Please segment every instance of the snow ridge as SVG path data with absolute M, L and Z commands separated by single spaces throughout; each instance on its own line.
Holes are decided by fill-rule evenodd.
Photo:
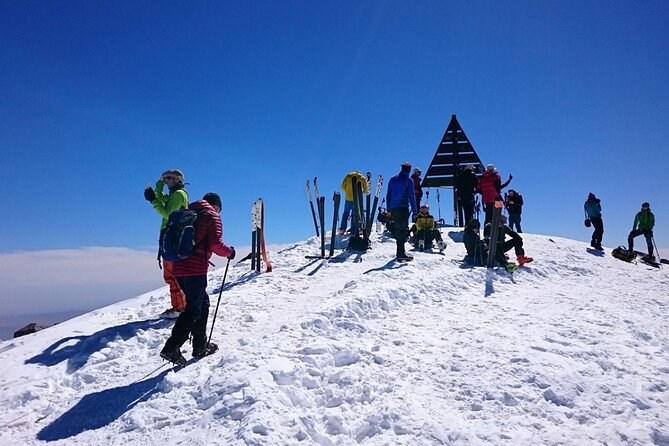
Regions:
M 269 274 L 249 273 L 247 263 L 230 267 L 213 336 L 221 352 L 177 371 L 162 365 L 158 355 L 173 322 L 154 319 L 169 299 L 166 287 L 82 316 L 30 336 L 0 343 L 0 445 L 54 441 L 69 444 L 104 444 L 337 445 L 364 443 L 370 445 L 584 444 L 669 445 L 669 299 L 666 294 L 669 276 L 665 271 L 621 262 L 589 250 L 583 243 L 561 238 L 524 234 L 526 251 L 537 259 L 511 276 L 503 271 L 468 267 L 452 261 L 465 255 L 457 228 L 443 234 L 449 245 L 444 255 L 418 251 L 410 264 L 393 263 L 394 241 L 373 235 L 373 249 L 363 255 L 343 253 L 330 260 L 306 260 L 305 256 L 319 251 L 316 237 L 271 255 L 275 270 Z M 210 295 L 216 300 L 222 276 L 222 268 L 209 274 Z

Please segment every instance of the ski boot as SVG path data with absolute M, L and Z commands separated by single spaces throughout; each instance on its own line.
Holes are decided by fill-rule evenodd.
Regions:
M 445 250 L 446 246 L 445 242 L 443 240 L 439 240 L 437 243 L 438 247 L 440 252 L 443 252 Z
M 423 240 L 419 240 L 418 245 L 419 250 L 422 251 L 424 250 L 425 246 L 425 241 Z
M 521 266 L 522 266 L 533 261 L 534 259 L 531 257 L 530 257 L 523 255 L 518 255 L 517 257 L 518 265 Z
M 164 348 L 160 353 L 160 357 L 178 366 L 183 366 L 187 362 L 179 350 L 177 349 L 169 351 Z
M 218 350 L 218 346 L 214 343 L 210 342 L 201 347 L 195 348 L 193 350 L 193 357 L 196 358 L 202 358 L 206 356 L 210 355 L 214 353 Z

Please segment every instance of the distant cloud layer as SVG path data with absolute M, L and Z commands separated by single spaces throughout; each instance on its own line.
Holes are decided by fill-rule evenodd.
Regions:
M 4 318 L 8 316 L 94 308 L 121 300 L 161 286 L 162 277 L 153 252 L 116 247 L 88 247 L 80 249 L 71 249 L 17 252 L 0 254 L 0 304 L 3 308 Z

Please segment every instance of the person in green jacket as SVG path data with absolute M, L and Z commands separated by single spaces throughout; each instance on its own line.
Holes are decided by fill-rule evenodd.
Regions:
M 646 240 L 648 251 L 647 259 L 653 261 L 654 261 L 653 242 L 653 230 L 655 222 L 654 214 L 650 211 L 650 206 L 648 202 L 643 202 L 641 209 L 636 215 L 633 224 L 633 228 L 628 237 L 628 242 L 629 250 L 632 251 L 634 246 L 633 239 L 638 236 L 643 234 Z
M 188 208 L 189 201 L 187 192 L 184 185 L 184 177 L 183 172 L 177 169 L 173 169 L 163 172 L 160 178 L 155 184 L 155 190 L 149 186 L 145 189 L 144 194 L 145 199 L 149 201 L 162 218 L 160 233 L 160 243 L 162 246 L 162 239 L 168 220 L 170 214 L 175 210 Z M 172 262 L 163 259 L 162 265 L 164 281 L 169 285 L 171 300 L 171 307 L 161 314 L 160 317 L 167 318 L 177 318 L 181 312 L 185 311 L 186 303 L 185 296 L 172 272 Z M 161 253 L 159 247 L 158 261 L 160 266 Z M 168 194 L 164 193 L 164 186 L 168 186 Z

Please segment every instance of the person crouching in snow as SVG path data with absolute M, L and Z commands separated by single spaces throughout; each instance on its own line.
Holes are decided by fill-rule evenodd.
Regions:
M 495 254 L 495 260 L 503 266 L 506 266 L 508 262 L 504 253 L 512 248 L 514 248 L 517 257 L 518 265 L 520 266 L 533 261 L 532 257 L 525 256 L 522 237 L 508 226 L 506 225 L 507 219 L 505 215 L 500 215 L 499 222 L 499 227 L 497 244 Z M 491 223 L 485 224 L 484 233 L 484 237 L 489 240 L 491 231 Z M 507 235 L 512 238 L 510 240 L 506 240 Z M 492 241 L 489 241 L 487 246 L 491 246 Z
M 464 236 L 464 242 L 467 252 L 464 262 L 477 266 L 484 266 L 488 256 L 488 249 L 486 243 L 480 239 L 479 231 L 480 229 L 480 222 L 476 219 L 472 219 L 465 225 Z
M 160 357 L 178 365 L 183 365 L 187 362 L 181 353 L 180 348 L 192 334 L 193 357 L 198 358 L 214 353 L 218 348 L 216 344 L 207 341 L 206 328 L 209 310 L 209 297 L 206 291 L 209 259 L 213 253 L 231 260 L 235 258 L 235 249 L 226 245 L 222 241 L 222 224 L 219 214 L 222 206 L 220 196 L 215 193 L 206 193 L 202 199 L 190 204 L 189 209 L 197 211 L 198 215 L 195 225 L 194 247 L 193 252 L 188 258 L 173 264 L 173 273 L 186 297 L 186 309 L 178 317 L 172 330 L 171 336 L 167 340 L 164 347 L 160 353 Z
M 444 250 L 446 246 L 441 236 L 440 231 L 436 228 L 436 224 L 433 216 L 429 212 L 429 207 L 427 204 L 423 204 L 420 208 L 416 221 L 412 228 L 413 243 L 415 248 L 422 250 L 425 249 L 431 249 L 433 242 L 435 240 L 440 251 Z

